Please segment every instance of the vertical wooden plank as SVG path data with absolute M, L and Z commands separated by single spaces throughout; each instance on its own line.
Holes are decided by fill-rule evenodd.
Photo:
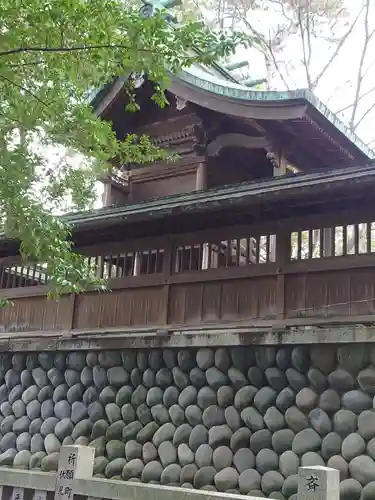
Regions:
M 289 232 L 282 229 L 276 233 L 276 261 L 277 267 L 276 290 L 276 317 L 279 319 L 283 319 L 285 315 L 285 282 L 284 267 L 288 260 L 290 253 L 291 238 Z M 298 235 L 299 244 L 298 245 L 299 259 L 300 257 L 300 249 L 301 233 L 299 230 Z
M 172 240 L 168 239 L 167 238 L 164 250 L 163 261 L 162 273 L 164 280 L 162 304 L 163 304 L 161 316 L 163 324 L 167 325 L 169 320 L 168 315 L 169 311 L 170 291 L 171 286 L 169 282 L 172 272 L 172 264 L 175 245 L 174 245 Z

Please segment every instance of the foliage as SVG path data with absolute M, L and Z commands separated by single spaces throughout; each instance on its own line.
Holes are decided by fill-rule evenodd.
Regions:
M 155 94 L 151 98 L 161 106 L 166 106 L 165 90 L 169 83 L 169 71 L 174 73 L 196 61 L 210 62 L 217 57 L 231 54 L 238 42 L 246 42 L 245 38 L 235 33 L 227 37 L 222 33 L 209 32 L 197 23 L 171 27 L 160 10 L 147 19 L 131 6 L 126 7 L 122 0 L 2 0 L 0 15 L 0 90 L 2 98 L 0 104 L 0 212 L 6 237 L 19 239 L 21 255 L 26 261 L 44 263 L 50 283 L 52 296 L 67 292 L 80 292 L 89 286 L 100 285 L 83 257 L 72 252 L 69 227 L 53 216 L 69 198 L 74 209 L 86 209 L 93 201 L 95 181 L 107 171 L 110 159 L 117 158 L 121 164 L 142 163 L 167 157 L 166 153 L 156 148 L 147 137 L 128 136 L 121 142 L 116 139 L 109 123 L 96 118 L 87 98 L 89 92 L 112 82 L 115 77 L 127 75 L 126 87 L 129 98 L 127 112 L 138 110 L 135 93 L 137 77 L 144 74 L 155 83 Z M 192 45 L 199 49 L 199 55 L 192 54 Z M 62 148 L 69 154 L 61 154 Z M 81 155 L 78 163 L 76 153 Z

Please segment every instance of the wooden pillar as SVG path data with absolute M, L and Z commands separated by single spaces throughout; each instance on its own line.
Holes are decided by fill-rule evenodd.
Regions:
M 206 162 L 203 162 L 198 164 L 196 175 L 196 191 L 205 190 L 207 187 L 207 166 Z
M 138 276 L 140 275 L 141 265 L 141 253 L 139 252 L 135 252 L 134 261 L 133 272 L 133 276 Z
M 278 319 L 283 319 L 285 315 L 285 282 L 284 265 L 288 262 L 290 255 L 290 233 L 283 230 L 277 232 L 275 239 L 276 239 L 276 247 L 275 260 L 278 267 L 277 269 L 276 288 L 276 307 L 277 309 L 276 314 Z
M 332 256 L 332 244 L 333 228 L 324 228 L 323 231 L 323 253 L 321 250 L 321 256 L 328 257 Z
M 110 183 L 109 182 L 105 182 L 103 183 L 104 187 L 102 198 L 103 206 L 106 207 L 111 205 L 112 204 L 111 195 L 111 189 L 112 187 Z

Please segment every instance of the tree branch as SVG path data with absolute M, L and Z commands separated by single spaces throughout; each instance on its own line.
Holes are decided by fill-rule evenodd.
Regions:
M 0 79 L 7 81 L 7 82 L 25 92 L 31 96 L 40 103 L 46 107 L 48 107 L 48 104 L 31 91 L 23 86 L 13 81 L 7 77 L 3 75 L 0 75 Z
M 0 51 L 0 57 L 2 57 L 22 53 L 34 52 L 51 53 L 58 53 L 82 51 L 88 51 L 102 49 L 122 49 L 131 50 L 135 49 L 126 45 L 118 44 L 106 44 L 100 45 L 86 45 L 71 47 L 21 47 L 13 49 L 6 51 Z M 137 47 L 136 50 L 142 52 L 152 53 L 151 49 L 143 49 Z
M 358 99 L 358 103 L 364 98 L 371 94 L 371 93 L 375 91 L 375 86 L 373 87 L 364 93 L 360 95 Z M 334 112 L 337 114 L 342 113 L 348 110 L 353 107 L 354 103 L 352 103 L 348 105 Z

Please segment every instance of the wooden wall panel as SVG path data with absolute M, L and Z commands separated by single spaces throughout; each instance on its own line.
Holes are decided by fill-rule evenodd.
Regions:
M 173 285 L 171 289 L 168 316 L 168 324 L 189 324 L 202 322 L 231 321 L 246 319 L 273 318 L 276 314 L 276 277 L 253 278 L 195 283 Z
M 163 323 L 163 315 L 166 307 L 165 300 L 165 295 L 162 293 L 163 287 L 140 288 L 126 289 L 103 293 L 88 293 L 77 296 L 75 305 L 74 328 L 78 329 L 91 328 L 116 327 L 136 325 L 158 325 Z
M 196 172 L 191 172 L 185 175 L 181 175 L 174 177 L 162 177 L 158 179 L 141 182 L 133 183 L 132 188 L 132 202 L 147 200 L 156 197 L 191 192 L 196 190 Z
M 71 326 L 73 310 L 73 301 L 71 296 L 62 296 L 59 301 L 48 299 L 44 296 L 38 296 L 36 297 L 24 297 L 12 299 L 11 304 L 4 308 L 0 308 L 0 329 L 5 332 L 12 331 L 34 331 L 39 330 L 52 331 L 69 329 Z

